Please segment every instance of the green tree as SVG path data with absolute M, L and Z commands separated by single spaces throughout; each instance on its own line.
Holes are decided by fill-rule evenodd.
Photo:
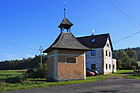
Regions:
M 135 60 L 137 60 L 137 55 L 135 50 L 128 50 L 126 51 L 128 56 L 130 57 L 128 58 L 131 58 Z

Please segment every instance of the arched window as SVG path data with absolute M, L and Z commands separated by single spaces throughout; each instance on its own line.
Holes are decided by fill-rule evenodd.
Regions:
M 111 52 L 109 52 L 109 57 L 111 57 Z
M 109 64 L 109 69 L 111 69 L 111 64 Z
M 107 42 L 107 46 L 109 49 L 109 44 Z
M 106 56 L 108 56 L 108 51 L 106 49 Z
M 106 71 L 108 68 L 108 64 L 106 64 Z
M 115 66 L 113 63 L 113 68 L 114 70 Z

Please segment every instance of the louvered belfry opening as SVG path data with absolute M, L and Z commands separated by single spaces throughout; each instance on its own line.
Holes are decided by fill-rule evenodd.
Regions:
M 58 27 L 60 28 L 61 32 L 65 32 L 64 31 L 66 28 L 67 32 L 71 32 L 71 27 L 73 24 L 66 18 L 64 18 L 60 25 Z

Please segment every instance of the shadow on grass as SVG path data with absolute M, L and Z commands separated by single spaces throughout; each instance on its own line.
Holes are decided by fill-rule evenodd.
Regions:
M 125 73 L 120 73 L 123 74 L 133 74 L 135 72 L 123 72 Z
M 27 80 L 27 77 L 25 76 L 15 76 L 17 77 L 12 77 L 4 79 L 3 79 L 5 83 L 12 83 L 10 84 L 21 83 L 23 81 Z
M 29 80 L 32 81 L 36 81 L 43 82 L 47 82 L 47 80 Z
M 0 74 L 1 77 L 5 77 L 3 76 L 9 77 L 22 75 L 26 75 L 24 74 Z

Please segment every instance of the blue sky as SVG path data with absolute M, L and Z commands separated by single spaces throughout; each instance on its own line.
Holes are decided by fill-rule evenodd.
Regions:
M 45 49 L 51 45 L 60 33 L 58 26 L 61 22 L 64 16 L 64 2 L 66 2 L 67 14 L 67 18 L 74 24 L 72 27 L 71 32 L 76 36 L 80 36 L 91 35 L 93 29 L 95 30 L 95 34 L 97 34 L 110 33 L 114 48 L 115 49 L 119 49 L 131 47 L 140 47 L 140 38 L 139 40 L 140 33 L 125 40 L 124 40 L 114 43 L 114 41 L 118 40 L 124 37 L 132 34 L 140 30 L 140 14 L 139 9 L 140 11 L 140 5 L 139 7 L 140 1 L 138 0 L 0 0 L 0 56 L 0 61 L 4 60 L 19 59 L 30 57 L 32 57 L 35 55 L 39 55 L 39 49 L 42 44 L 43 48 L 44 49 Z M 127 15 L 121 11 L 120 12 L 120 8 L 125 10 L 125 13 L 127 10 Z M 116 6 L 116 5 L 120 7 L 116 7 Z

